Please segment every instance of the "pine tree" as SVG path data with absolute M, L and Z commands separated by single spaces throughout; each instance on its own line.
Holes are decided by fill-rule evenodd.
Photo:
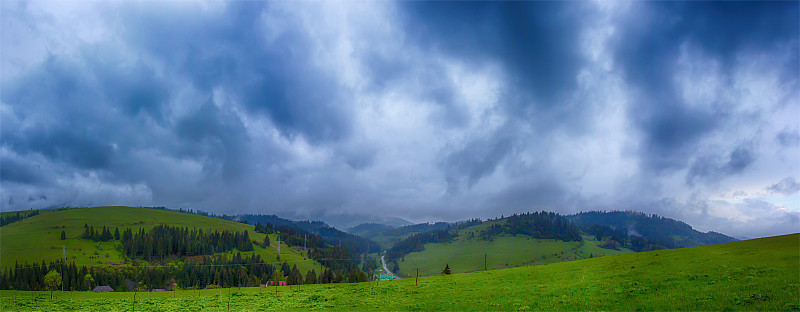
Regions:
M 305 279 L 305 283 L 308 284 L 316 284 L 317 282 L 317 278 L 315 270 L 311 269 L 313 270 L 309 271 L 308 272 Z
M 448 263 L 447 265 L 446 263 L 446 267 L 443 270 L 441 274 L 444 275 L 449 275 L 451 274 L 451 270 Z
M 62 230 L 60 239 L 63 240 L 67 239 L 66 238 L 65 232 L 66 231 Z

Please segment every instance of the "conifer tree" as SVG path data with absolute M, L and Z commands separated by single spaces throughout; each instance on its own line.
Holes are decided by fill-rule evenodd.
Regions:
M 448 263 L 447 265 L 446 263 L 446 265 L 441 274 L 444 275 L 449 275 L 451 274 L 451 270 Z

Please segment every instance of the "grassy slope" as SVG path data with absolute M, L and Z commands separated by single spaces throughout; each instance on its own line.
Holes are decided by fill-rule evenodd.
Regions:
M 80 239 L 84 224 L 93 225 L 96 229 L 105 225 L 111 227 L 112 234 L 115 227 L 119 227 L 120 232 L 129 227 L 136 231 L 140 228 L 150 229 L 159 224 L 165 224 L 173 226 L 185 226 L 207 230 L 233 230 L 240 231 L 247 230 L 252 240 L 263 241 L 265 234 L 255 233 L 254 226 L 220 219 L 169 211 L 131 207 L 97 207 L 52 211 L 19 221 L 0 228 L 0 268 L 13 267 L 15 262 L 26 263 L 56 260 L 62 258 L 62 245 L 66 248 L 67 261 L 81 265 L 118 264 L 123 262 L 121 255 L 116 249 L 114 241 L 97 243 L 89 240 Z M 299 252 L 284 245 L 281 249 L 281 260 L 297 264 L 299 269 L 304 272 L 313 268 L 319 268 L 315 261 L 305 259 Z M 277 237 L 272 235 L 273 246 L 266 248 L 257 248 L 256 252 L 269 261 L 276 261 L 276 247 L 274 243 Z M 66 234 L 67 240 L 60 240 L 60 234 L 63 229 Z
M 531 264 L 542 264 L 573 260 L 633 252 L 624 248 L 617 250 L 599 248 L 599 243 L 589 236 L 584 236 L 584 242 L 566 242 L 548 239 L 535 239 L 525 235 L 495 237 L 491 242 L 479 239 L 480 232 L 489 226 L 489 222 L 457 231 L 458 236 L 454 241 L 446 243 L 430 243 L 425 245 L 425 251 L 410 253 L 398 261 L 401 271 L 395 273 L 401 276 L 413 276 L 418 268 L 421 276 L 438 275 L 448 263 L 454 273 L 472 272 L 484 269 L 484 253 L 486 253 L 486 266 L 490 269 L 508 268 Z
M 289 287 L 280 287 L 280 296 L 276 296 L 275 288 L 265 289 L 251 288 L 233 289 L 230 304 L 232 311 L 253 310 L 503 310 L 704 310 L 799 310 L 800 303 L 800 235 L 794 234 L 718 245 L 627 254 L 575 261 L 491 271 L 421 278 L 417 287 L 413 278 L 383 282 L 373 289 L 369 283 L 316 285 L 302 286 L 299 296 L 291 296 Z M 16 305 L 12 301 L 12 292 L 3 290 L 0 307 L 3 311 L 28 310 L 60 311 L 77 310 L 131 310 L 132 293 L 74 293 L 75 301 L 70 303 L 70 293 L 56 293 L 57 299 L 50 301 L 45 292 L 16 292 Z M 228 302 L 227 290 L 204 290 L 199 292 L 187 291 L 140 295 L 143 300 L 136 305 L 137 309 L 176 311 L 226 311 Z

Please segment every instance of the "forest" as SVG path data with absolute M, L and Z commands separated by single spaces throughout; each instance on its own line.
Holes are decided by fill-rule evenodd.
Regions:
M 537 238 L 550 239 L 556 239 L 564 241 L 582 241 L 581 233 L 578 227 L 564 217 L 556 213 L 550 212 L 535 212 L 531 213 L 515 214 L 506 218 L 504 222 L 495 223 L 489 226 L 482 236 L 485 240 L 490 240 L 494 237 L 500 235 L 526 235 Z
M 0 217 L 0 226 L 4 226 L 11 223 L 15 222 L 34 216 L 39 215 L 39 211 L 38 210 L 34 210 L 32 211 L 27 213 L 23 212 L 24 213 L 17 212 L 16 214 L 12 214 L 10 213 L 6 216 Z
M 81 238 L 96 241 L 102 241 L 119 240 L 122 246 L 122 251 L 124 256 L 131 259 L 137 259 L 148 260 L 169 258 L 174 256 L 178 257 L 202 255 L 208 255 L 220 252 L 230 251 L 234 249 L 241 251 L 253 251 L 253 245 L 246 230 L 233 232 L 227 231 L 205 232 L 201 229 L 190 229 L 186 227 L 176 227 L 164 225 L 158 225 L 149 231 L 141 229 L 134 233 L 129 227 L 120 235 L 118 227 L 112 236 L 110 229 L 104 226 L 98 230 L 86 223 Z
M 196 259 L 164 265 L 77 266 L 73 263 L 56 262 L 27 265 L 15 265 L 13 269 L 4 270 L 0 279 L 1 289 L 32 290 L 45 290 L 44 277 L 51 269 L 63 275 L 64 289 L 71 290 L 88 290 L 95 286 L 102 285 L 110 286 L 116 291 L 139 291 L 153 289 L 183 289 L 257 286 L 276 279 L 292 284 L 345 281 L 346 277 L 343 272 L 325 269 L 326 279 L 318 279 L 316 271 L 309 271 L 304 278 L 295 265 L 290 266 L 284 261 L 277 268 L 257 255 L 243 257 L 238 253 L 229 259 L 222 255 L 206 256 Z

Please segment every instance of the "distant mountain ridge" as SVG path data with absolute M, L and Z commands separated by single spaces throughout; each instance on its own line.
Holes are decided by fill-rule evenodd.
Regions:
M 636 236 L 660 243 L 669 248 L 678 248 L 699 246 L 732 242 L 738 239 L 712 231 L 705 233 L 695 230 L 689 225 L 681 221 L 652 214 L 630 211 L 612 211 L 608 212 L 590 211 L 566 216 L 569 220 L 579 225 L 605 225 L 617 230 L 621 230 L 632 236 Z
M 342 231 L 330 226 L 324 222 L 320 221 L 295 221 L 282 218 L 275 215 L 261 215 L 246 214 L 236 216 L 236 221 L 245 221 L 250 224 L 260 223 L 263 225 L 271 224 L 276 226 L 281 225 L 295 227 L 304 231 L 315 234 L 320 235 L 326 243 L 333 245 L 341 245 L 355 253 L 374 252 L 379 250 L 380 246 L 372 240 L 348 233 Z
M 382 215 L 377 215 L 356 213 L 334 214 L 313 214 L 309 215 L 297 213 L 288 213 L 284 212 L 277 215 L 280 217 L 292 220 L 320 220 L 331 226 L 341 230 L 345 230 L 359 225 L 365 223 L 371 223 L 382 224 L 394 227 L 398 227 L 413 224 L 410 222 L 401 218 Z
M 374 235 L 394 228 L 394 227 L 385 224 L 375 223 L 363 223 L 356 226 L 346 229 L 345 232 L 349 233 L 363 237 L 369 237 Z

